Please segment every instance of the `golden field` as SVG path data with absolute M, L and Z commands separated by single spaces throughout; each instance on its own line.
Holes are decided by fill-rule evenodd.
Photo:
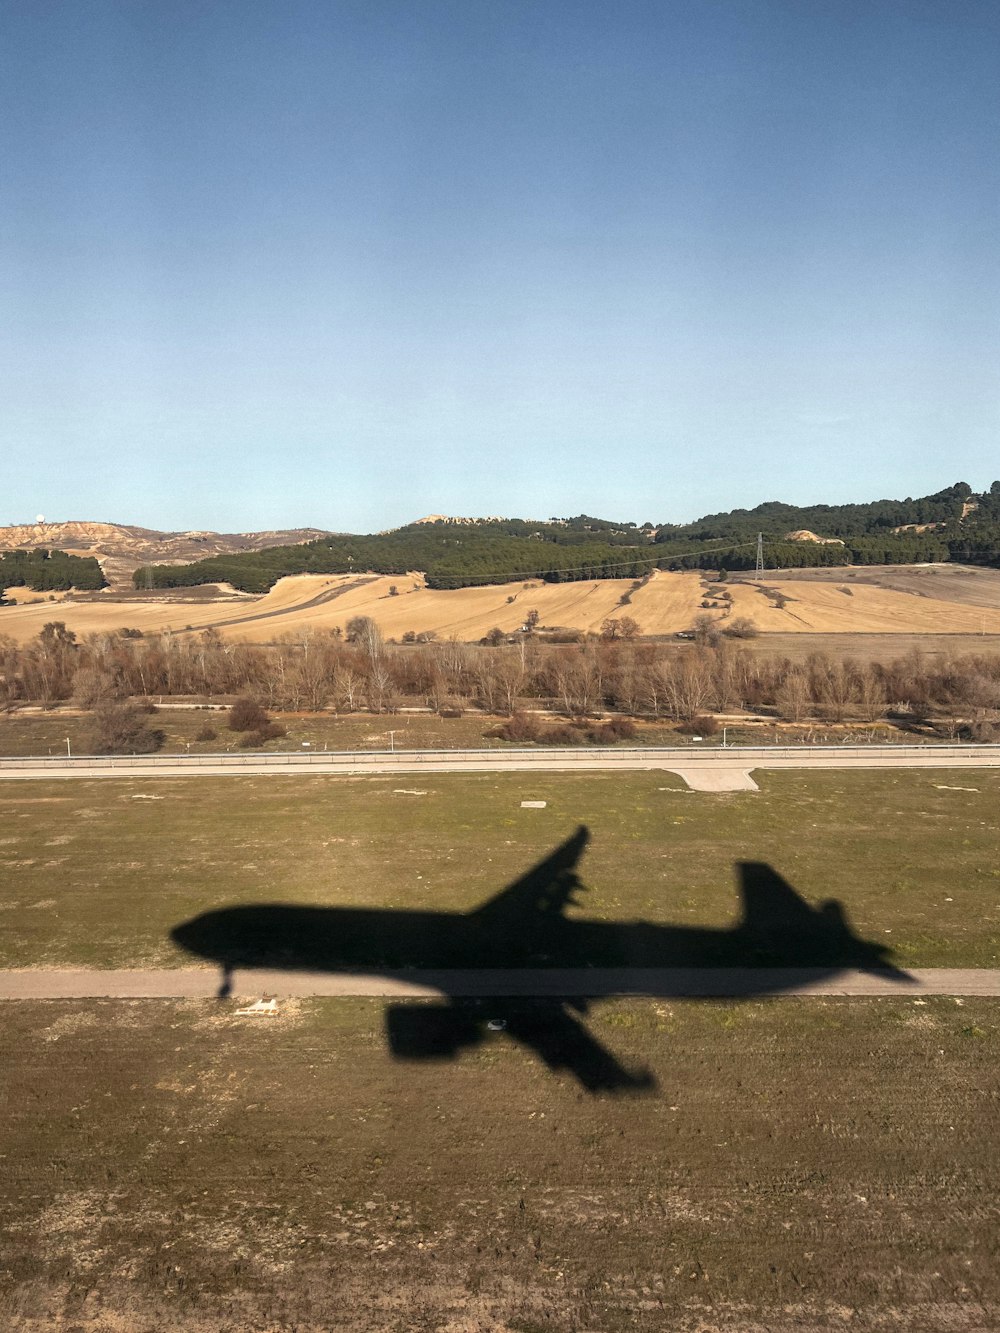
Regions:
M 387 639 L 401 639 L 405 633 L 432 633 L 440 639 L 478 640 L 494 628 L 516 633 L 532 609 L 538 612 L 540 626 L 597 633 L 608 618 L 630 616 L 644 635 L 671 635 L 690 629 L 698 615 L 707 615 L 724 626 L 738 618 L 748 619 L 762 634 L 1000 634 L 1000 571 L 935 565 L 900 575 L 889 570 L 784 571 L 754 581 L 748 575 L 718 585 L 707 572 L 657 572 L 640 588 L 627 579 L 548 584 L 536 580 L 453 590 L 428 589 L 422 575 L 308 575 L 285 578 L 263 597 L 239 596 L 224 588 L 215 599 L 204 590 L 142 596 L 39 594 L 27 589 L 8 589 L 7 598 L 18 603 L 0 608 L 0 635 L 27 642 L 49 621 L 61 620 L 80 637 L 130 627 L 148 634 L 166 631 L 182 633 L 214 628 L 228 638 L 258 642 L 345 626 L 353 616 L 371 616 Z

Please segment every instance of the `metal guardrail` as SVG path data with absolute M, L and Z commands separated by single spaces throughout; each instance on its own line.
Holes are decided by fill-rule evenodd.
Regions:
M 642 761 L 663 766 L 687 767 L 706 764 L 751 768 L 754 761 L 802 759 L 812 755 L 858 759 L 925 758 L 931 755 L 942 760 L 975 757 L 1000 763 L 1000 744 L 945 743 L 919 745 L 733 746 L 696 749 L 689 747 L 554 747 L 523 749 L 500 749 L 288 752 L 109 756 L 0 756 L 0 771 L 15 769 L 117 769 L 169 767 L 193 770 L 254 767 L 309 769 L 336 767 L 344 769 L 376 763 L 390 768 L 437 763 L 487 761 L 498 766 L 513 763 L 579 762 L 582 766 L 600 759 L 611 764 Z

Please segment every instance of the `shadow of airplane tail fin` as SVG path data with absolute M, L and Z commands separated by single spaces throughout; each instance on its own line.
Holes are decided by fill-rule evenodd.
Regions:
M 751 935 L 764 941 L 776 935 L 801 934 L 815 934 L 820 924 L 819 917 L 806 901 L 769 864 L 757 862 L 740 862 L 738 866 L 742 907 L 741 928 Z
M 823 966 L 866 971 L 909 982 L 914 978 L 890 961 L 892 950 L 881 942 L 869 942 L 855 933 L 840 902 L 830 899 L 815 910 L 767 863 L 740 862 L 739 869 L 743 914 L 739 929 L 751 947 L 761 955 L 785 966 Z

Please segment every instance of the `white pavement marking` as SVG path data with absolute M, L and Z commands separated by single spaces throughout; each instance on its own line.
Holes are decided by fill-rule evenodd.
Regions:
M 244 969 L 234 972 L 229 993 L 233 997 L 404 997 L 408 998 L 475 997 L 644 996 L 666 998 L 723 997 L 734 998 L 776 995 L 877 996 L 1000 996 L 1000 969 L 914 969 L 907 975 L 821 969 L 626 969 L 498 969 L 360 974 Z M 220 993 L 221 971 L 208 967 L 141 970 L 61 969 L 20 969 L 0 971 L 0 1000 L 119 998 L 210 998 Z
M 732 791 L 760 791 L 759 787 L 746 769 L 717 767 L 719 768 L 677 769 L 672 770 L 685 781 L 689 788 L 695 791 L 717 792 Z

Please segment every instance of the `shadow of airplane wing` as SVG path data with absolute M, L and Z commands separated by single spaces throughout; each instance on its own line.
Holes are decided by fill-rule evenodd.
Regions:
M 656 1080 L 648 1069 L 628 1070 L 569 1012 L 565 1004 L 554 1001 L 536 1001 L 532 1005 L 512 1006 L 507 1016 L 507 1032 L 516 1040 L 535 1051 L 550 1069 L 569 1071 L 589 1092 L 639 1092 L 656 1090 Z M 572 1007 L 584 1009 L 583 1002 L 576 1001 Z
M 570 1007 L 584 1012 L 587 1004 L 581 1000 L 543 999 L 492 999 L 487 1002 L 454 1000 L 447 1004 L 391 1004 L 386 1011 L 386 1029 L 392 1054 L 402 1060 L 452 1059 L 460 1048 L 479 1044 L 486 1039 L 489 1025 L 536 1053 L 550 1070 L 570 1073 L 588 1092 L 633 1093 L 656 1090 L 656 1080 L 647 1069 L 631 1070 L 620 1063 L 570 1012 Z
M 519 931 L 529 930 L 532 918 L 553 918 L 561 915 L 581 885 L 574 870 L 590 839 L 589 830 L 581 826 L 546 858 L 470 914 L 470 919 L 478 928 L 486 930 L 512 925 Z

